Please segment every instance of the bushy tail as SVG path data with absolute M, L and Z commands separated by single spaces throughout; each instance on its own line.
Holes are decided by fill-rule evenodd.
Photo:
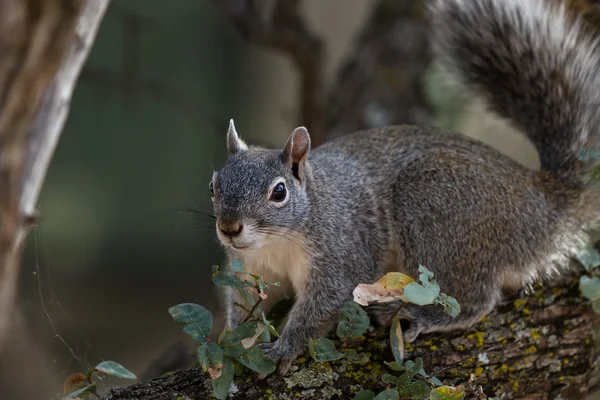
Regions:
M 533 142 L 539 152 L 542 169 L 569 175 L 575 173 L 581 151 L 591 135 L 596 135 L 600 128 L 600 59 L 598 41 L 580 18 L 576 17 L 561 1 L 551 0 L 433 0 L 429 9 L 432 13 L 433 43 L 437 50 L 451 62 L 466 83 L 475 88 L 488 102 L 492 110 L 516 123 Z

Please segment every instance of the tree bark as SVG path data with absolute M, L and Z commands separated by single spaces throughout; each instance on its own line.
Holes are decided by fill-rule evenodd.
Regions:
M 5 0 L 0 5 L 0 46 L 3 58 L 0 64 L 0 352 L 11 323 L 17 287 L 21 251 L 30 226 L 35 223 L 37 199 L 53 152 L 68 113 L 68 106 L 78 75 L 90 49 L 108 0 L 57 0 L 40 2 L 36 0 Z
M 423 358 L 425 371 L 439 378 L 447 385 L 467 385 L 473 373 L 475 386 L 480 385 L 486 395 L 510 399 L 566 399 L 581 400 L 597 383 L 599 375 L 597 362 L 597 329 L 600 316 L 592 312 L 587 302 L 579 292 L 576 278 L 554 287 L 539 288 L 529 297 L 508 296 L 496 310 L 470 331 L 445 334 L 433 334 L 422 336 L 411 346 L 407 346 L 405 359 Z M 235 379 L 231 399 L 289 399 L 296 398 L 322 400 L 331 398 L 350 399 L 361 389 L 371 389 L 376 392 L 387 389 L 380 377 L 385 373 L 395 374 L 382 362 L 394 360 L 388 351 L 368 339 L 362 345 L 363 351 L 372 354 L 369 363 L 365 365 L 350 364 L 343 360 L 319 364 L 309 361 L 309 356 L 300 359 L 286 377 L 274 375 L 262 381 L 257 380 L 247 373 Z M 111 389 L 102 400 L 163 400 L 180 398 L 211 399 L 211 385 L 206 373 L 197 367 L 154 379 L 146 383 Z M 469 398 L 477 398 L 473 393 Z

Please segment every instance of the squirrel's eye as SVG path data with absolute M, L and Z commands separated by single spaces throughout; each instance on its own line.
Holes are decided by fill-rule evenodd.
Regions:
M 286 189 L 284 183 L 278 183 L 274 188 L 271 195 L 270 200 L 277 202 L 281 202 L 285 200 L 286 196 Z
M 211 180 L 209 184 L 209 189 L 211 196 L 214 196 L 214 190 L 213 181 Z

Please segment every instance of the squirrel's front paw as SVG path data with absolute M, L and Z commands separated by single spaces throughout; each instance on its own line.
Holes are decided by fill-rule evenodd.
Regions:
M 278 373 L 283 376 L 290 370 L 292 364 L 298 356 L 297 352 L 290 348 L 282 344 L 281 340 L 279 339 L 274 342 L 268 343 L 261 343 L 257 345 L 264 352 L 266 356 L 272 360 L 277 364 L 278 362 Z M 259 375 L 260 378 L 264 378 L 266 375 Z

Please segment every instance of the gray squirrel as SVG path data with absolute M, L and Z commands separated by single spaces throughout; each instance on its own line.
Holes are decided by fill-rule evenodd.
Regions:
M 593 163 L 580 158 L 580 153 L 600 129 L 600 59 L 598 41 L 562 2 L 542 0 L 432 0 L 430 6 L 433 47 L 448 60 L 465 84 L 480 94 L 497 114 L 507 118 L 528 136 L 540 154 L 541 170 L 529 170 L 493 148 L 458 133 L 415 126 L 392 126 L 351 133 L 311 150 L 309 132 L 303 127 L 294 129 L 282 150 L 274 150 L 245 145 L 231 121 L 227 135 L 228 161 L 222 170 L 214 173 L 210 186 L 219 238 L 226 250 L 228 260 L 239 259 L 248 271 L 283 284 L 267 298 L 266 308 L 280 297 L 294 294 L 296 299 L 279 339 L 259 345 L 284 374 L 310 339 L 320 338 L 334 326 L 339 310 L 359 283 L 372 283 L 389 271 L 399 271 L 416 278 L 419 264 L 433 271 L 442 291 L 458 300 L 462 312 L 454 319 L 437 306 L 406 305 L 400 316 L 411 324 L 403 337 L 410 343 L 421 333 L 466 329 L 490 312 L 501 298 L 503 289 L 516 289 L 560 274 L 600 216 L 599 198 L 588 179 Z M 233 304 L 243 302 L 235 292 L 228 292 L 227 325 L 232 328 L 238 325 L 246 314 Z M 399 304 L 385 304 L 372 309 L 380 323 L 386 321 Z

